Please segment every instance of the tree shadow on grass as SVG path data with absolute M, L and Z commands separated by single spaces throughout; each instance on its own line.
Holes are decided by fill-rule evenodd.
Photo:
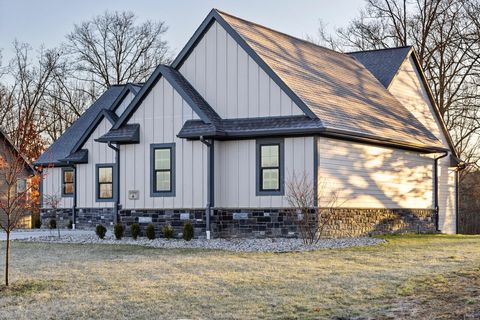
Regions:
M 66 281 L 60 280 L 50 280 L 52 279 L 44 280 L 37 280 L 30 279 L 26 280 L 16 281 L 12 283 L 7 287 L 4 284 L 0 285 L 0 295 L 5 297 L 14 296 L 26 296 L 48 291 L 60 289 Z

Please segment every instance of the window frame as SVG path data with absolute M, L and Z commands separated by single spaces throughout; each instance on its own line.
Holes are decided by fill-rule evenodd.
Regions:
M 75 170 L 72 168 L 67 168 L 63 167 L 61 173 L 61 196 L 64 197 L 73 197 L 75 192 L 76 183 L 75 182 L 76 177 L 75 176 Z M 68 182 L 65 182 L 65 172 L 72 172 L 73 174 L 73 181 L 71 182 L 73 185 L 73 192 L 71 193 L 66 193 L 65 190 L 65 184 Z
M 174 197 L 176 193 L 175 191 L 176 189 L 176 166 L 175 164 L 176 160 L 175 147 L 175 143 L 164 143 L 158 144 L 151 144 L 150 147 L 150 197 Z M 160 170 L 155 170 L 155 150 L 159 149 L 170 149 L 170 191 L 156 191 L 156 172 Z
M 282 138 L 275 139 L 257 139 L 256 142 L 256 195 L 261 196 L 284 195 L 285 190 L 284 183 L 284 139 Z M 263 183 L 262 176 L 262 170 L 266 168 L 261 167 L 261 150 L 262 146 L 271 146 L 276 144 L 279 148 L 279 162 L 278 166 L 279 174 L 279 190 L 262 190 Z
M 96 202 L 114 202 L 116 197 L 116 195 L 117 183 L 118 183 L 116 175 L 116 164 L 114 163 L 103 163 L 101 164 L 96 164 L 95 169 L 95 194 Z M 110 198 L 101 198 L 100 195 L 100 191 L 99 170 L 101 168 L 111 168 L 112 170 L 112 197 Z M 107 183 L 102 183 L 105 184 Z

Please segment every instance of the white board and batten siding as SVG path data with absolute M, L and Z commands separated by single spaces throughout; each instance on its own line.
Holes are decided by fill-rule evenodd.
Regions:
M 320 137 L 318 141 L 318 187 L 320 200 L 319 206 L 328 206 L 335 194 L 338 198 L 336 204 L 341 207 L 358 208 L 406 208 L 429 209 L 433 208 L 433 159 L 415 152 L 408 151 Z
M 115 152 L 105 143 L 100 143 L 93 141 L 108 132 L 112 125 L 107 118 L 104 117 L 81 148 L 84 149 L 88 149 L 88 164 L 77 164 L 77 208 L 106 208 L 114 206 L 114 202 L 96 202 L 96 164 L 108 164 L 115 163 Z
M 115 110 L 116 115 L 119 117 L 121 116 L 128 106 L 135 96 L 132 92 L 129 92 L 128 94 L 123 100 L 117 107 Z
M 192 109 L 162 76 L 127 123 L 140 123 L 140 144 L 122 145 L 120 153 L 120 202 L 124 209 L 156 209 L 160 208 L 173 209 L 180 209 L 185 208 L 190 209 L 205 208 L 207 199 L 207 148 L 201 141 L 188 141 L 184 139 L 180 139 L 176 136 L 186 121 L 199 118 Z M 175 197 L 150 197 L 150 181 L 151 177 L 150 168 L 150 144 L 175 143 L 175 177 Z M 139 200 L 128 200 L 128 190 L 136 190 L 139 194 Z
M 43 205 L 44 209 L 49 207 L 45 200 L 45 196 L 54 196 L 61 197 L 60 204 L 59 202 L 58 208 L 73 208 L 73 197 L 62 197 L 62 168 L 58 167 L 43 168 L 43 182 L 42 194 L 44 198 Z
M 421 80 L 419 72 L 412 57 L 411 57 L 403 63 L 388 89 L 408 110 L 438 138 L 447 149 L 449 146 L 447 140 L 441 129 L 441 125 L 434 112 L 434 107 L 431 103 L 426 89 Z M 439 229 L 445 233 L 456 233 L 456 207 L 455 184 L 456 186 L 455 171 L 449 167 L 450 163 L 449 156 L 439 160 L 438 180 L 439 192 Z
M 247 53 L 223 28 L 220 24 L 214 22 L 192 51 L 180 68 L 180 72 L 217 112 L 224 119 L 275 116 L 304 115 L 301 110 L 288 96 Z
M 286 197 L 281 195 L 267 196 L 256 196 L 256 140 L 238 140 L 234 141 L 215 142 L 215 207 L 220 208 L 279 208 L 290 207 Z M 314 168 L 314 137 L 284 138 L 284 167 L 285 181 L 287 181 L 295 175 L 299 178 L 304 174 L 308 177 L 313 186 Z

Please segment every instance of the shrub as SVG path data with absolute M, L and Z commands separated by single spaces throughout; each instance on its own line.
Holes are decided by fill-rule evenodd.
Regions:
M 133 224 L 132 224 L 130 228 L 131 232 L 131 235 L 134 240 L 136 240 L 140 232 L 140 228 L 139 224 L 135 223 Z
M 117 223 L 114 227 L 114 233 L 115 237 L 117 240 L 121 240 L 124 234 L 124 228 L 122 224 Z
M 56 219 L 50 219 L 49 224 L 49 228 L 52 229 L 56 229 L 57 226 Z
M 163 227 L 162 226 L 162 230 L 163 236 L 167 239 L 169 239 L 173 238 L 174 234 L 174 230 L 172 226 L 169 224 L 168 224 Z
M 146 229 L 146 235 L 149 240 L 151 240 L 155 239 L 155 229 L 153 224 L 149 224 Z
M 68 229 L 72 229 L 73 228 L 73 224 L 72 220 L 69 220 L 68 224 L 67 228 L 68 226 Z
M 194 229 L 192 224 L 190 223 L 192 222 L 186 222 L 183 227 L 183 238 L 184 240 L 189 241 L 194 238 Z
M 106 232 L 106 228 L 102 225 L 100 224 L 96 226 L 96 234 L 100 239 L 104 239 Z

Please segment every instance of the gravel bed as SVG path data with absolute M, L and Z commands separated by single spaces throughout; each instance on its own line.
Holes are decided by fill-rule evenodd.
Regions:
M 131 238 L 124 238 L 121 240 L 116 240 L 112 235 L 108 235 L 102 240 L 98 239 L 95 235 L 64 235 L 59 238 L 55 236 L 46 236 L 24 239 L 19 241 L 33 242 L 77 244 L 92 244 L 135 245 L 147 247 L 161 248 L 200 249 L 210 249 L 223 250 L 235 252 L 289 252 L 308 251 L 320 249 L 327 249 L 342 248 L 358 246 L 367 246 L 380 244 L 386 242 L 382 239 L 365 237 L 357 238 L 347 238 L 323 239 L 316 244 L 310 246 L 304 245 L 301 239 L 287 239 L 283 238 L 269 239 L 213 239 L 209 240 L 201 239 L 194 239 L 190 241 L 185 241 L 181 239 L 173 239 L 167 240 L 162 238 L 151 240 L 144 238 L 138 238 L 136 241 Z

